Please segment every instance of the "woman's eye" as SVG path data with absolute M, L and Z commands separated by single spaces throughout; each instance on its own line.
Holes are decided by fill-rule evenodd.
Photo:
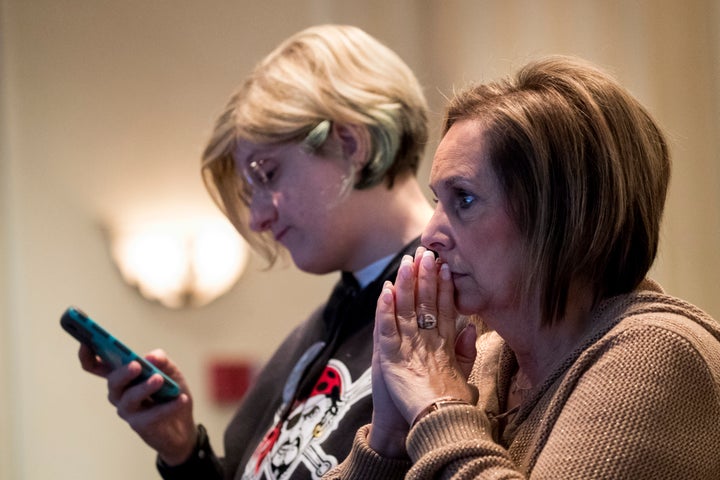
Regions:
M 458 192 L 457 197 L 457 204 L 459 209 L 466 209 L 470 207 L 475 201 L 476 197 L 473 195 L 466 192 Z
M 262 185 L 269 185 L 275 177 L 277 168 L 265 160 L 260 160 L 258 161 L 253 161 L 249 164 L 249 168 L 253 182 Z
M 261 171 L 261 174 L 263 181 L 264 184 L 268 184 L 271 183 L 274 178 L 276 173 L 276 169 L 272 168 L 274 169 L 266 169 Z

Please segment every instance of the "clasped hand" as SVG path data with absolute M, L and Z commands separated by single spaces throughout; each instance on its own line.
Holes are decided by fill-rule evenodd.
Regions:
M 456 321 L 458 317 L 454 304 L 454 286 L 447 264 L 438 265 L 432 252 L 420 246 L 414 258 L 409 255 L 403 258 L 394 284 L 386 282 L 378 300 L 376 311 L 372 373 L 372 384 L 374 411 L 369 438 L 370 447 L 384 456 L 395 457 L 405 456 L 405 439 L 411 424 L 420 412 L 440 398 L 451 397 L 473 403 L 477 392 L 467 381 L 475 356 L 475 329 L 470 325 L 458 333 Z M 419 328 L 418 319 L 427 314 L 437 317 L 437 326 L 433 328 Z

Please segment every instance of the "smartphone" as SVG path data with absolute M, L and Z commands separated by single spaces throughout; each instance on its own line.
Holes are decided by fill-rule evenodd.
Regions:
M 62 327 L 80 342 L 88 346 L 106 363 L 114 369 L 136 360 L 142 367 L 142 373 L 133 381 L 133 385 L 146 381 L 153 374 L 159 374 L 164 378 L 164 383 L 161 389 L 150 396 L 153 400 L 160 403 L 169 401 L 177 397 L 180 393 L 180 388 L 177 383 L 152 364 L 134 352 L 100 326 L 81 310 L 75 307 L 70 307 L 62 314 L 60 322 Z

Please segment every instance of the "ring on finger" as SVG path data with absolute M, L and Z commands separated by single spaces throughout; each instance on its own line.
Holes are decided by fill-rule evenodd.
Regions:
M 417 322 L 420 329 L 434 329 L 437 325 L 437 319 L 435 315 L 427 313 L 421 314 L 418 318 Z

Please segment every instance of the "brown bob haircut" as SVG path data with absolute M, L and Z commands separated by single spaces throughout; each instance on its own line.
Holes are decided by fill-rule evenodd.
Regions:
M 476 120 L 480 122 L 492 167 L 505 193 L 513 217 L 526 241 L 526 273 L 518 294 L 526 295 L 539 286 L 543 323 L 549 324 L 563 317 L 566 310 L 569 290 L 575 283 L 592 288 L 595 304 L 604 298 L 633 291 L 646 275 L 656 257 L 660 226 L 670 175 L 670 161 L 667 143 L 659 127 L 642 105 L 612 77 L 585 61 L 569 57 L 553 56 L 530 63 L 511 78 L 491 83 L 472 86 L 455 96 L 448 108 L 444 128 L 445 133 L 459 120 Z

